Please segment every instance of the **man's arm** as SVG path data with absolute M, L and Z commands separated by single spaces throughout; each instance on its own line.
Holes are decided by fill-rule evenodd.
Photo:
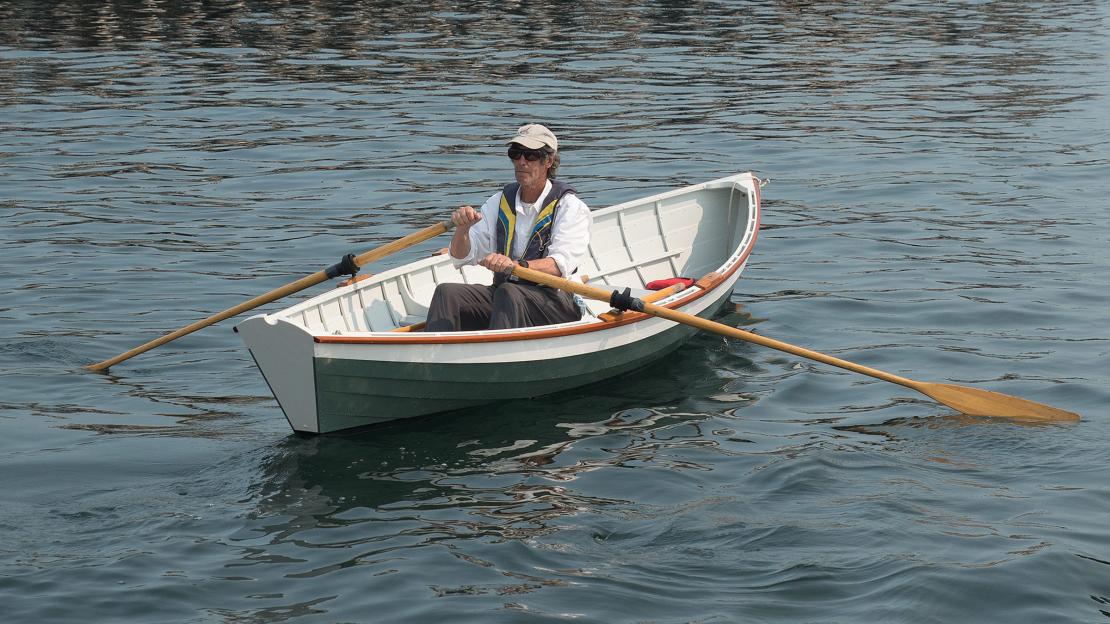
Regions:
M 501 193 L 496 193 L 487 200 L 479 210 L 469 206 L 463 206 L 452 213 L 452 222 L 456 225 L 448 250 L 456 268 L 460 268 L 465 265 L 476 264 L 487 254 L 492 251 L 493 241 L 493 228 L 496 223 L 496 212 Z
M 471 249 L 470 228 L 482 220 L 482 214 L 470 206 L 463 206 L 452 212 L 452 222 L 456 225 L 449 249 L 451 256 L 458 260 L 466 259 L 470 255 Z

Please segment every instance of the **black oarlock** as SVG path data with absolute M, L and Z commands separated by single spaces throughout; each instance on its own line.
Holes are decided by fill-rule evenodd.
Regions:
M 612 292 L 609 303 L 614 308 L 621 311 L 625 311 L 630 310 L 638 312 L 643 312 L 644 308 L 644 302 L 638 298 L 631 296 L 631 288 L 626 287 L 623 292 L 615 290 Z
M 355 276 L 361 268 L 355 263 L 355 254 L 349 253 L 342 257 L 340 262 L 326 268 L 325 274 L 329 280 L 341 275 L 348 275 Z

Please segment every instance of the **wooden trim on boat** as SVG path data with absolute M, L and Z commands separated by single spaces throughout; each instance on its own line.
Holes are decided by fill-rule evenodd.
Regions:
M 422 330 L 426 326 L 426 322 L 422 321 L 417 323 L 396 328 L 388 331 L 393 332 L 403 333 L 406 332 L 412 332 Z
M 717 287 L 726 277 L 716 272 L 711 272 L 702 277 L 695 282 L 695 286 L 704 290 L 711 290 Z

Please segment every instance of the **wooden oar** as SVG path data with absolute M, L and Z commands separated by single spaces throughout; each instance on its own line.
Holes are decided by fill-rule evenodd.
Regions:
M 323 282 L 344 273 L 340 263 L 302 278 L 285 286 L 273 290 L 156 339 L 107 360 L 85 367 L 93 371 L 103 371 L 116 364 L 159 346 L 208 326 Z M 351 258 L 355 266 L 360 267 L 427 240 L 451 230 L 455 225 L 449 220 L 424 229 Z
M 893 383 L 915 390 L 959 412 L 973 416 L 1011 418 L 1019 420 L 1049 422 L 1074 422 L 1080 419 L 1078 414 L 1035 402 L 991 391 L 957 385 L 916 381 L 787 343 L 718 323 L 689 314 L 633 299 L 631 309 L 714 333 L 747 341 Z M 611 303 L 612 292 L 517 266 L 513 271 L 518 277 L 590 298 Z

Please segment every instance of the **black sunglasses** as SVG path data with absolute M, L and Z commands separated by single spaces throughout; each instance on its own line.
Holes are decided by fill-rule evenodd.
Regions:
M 543 149 L 528 149 L 515 145 L 508 147 L 507 154 L 509 159 L 514 161 L 518 159 L 522 156 L 529 161 L 536 161 L 541 159 L 547 154 Z

